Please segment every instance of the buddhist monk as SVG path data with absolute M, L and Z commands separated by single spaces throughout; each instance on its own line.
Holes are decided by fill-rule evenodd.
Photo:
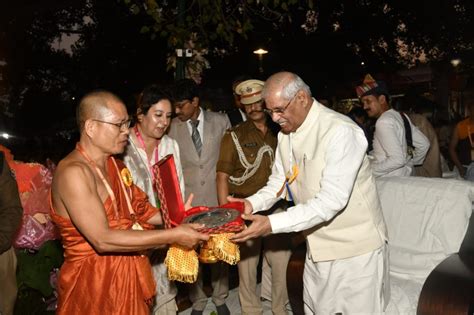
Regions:
M 142 251 L 166 244 L 177 244 L 190 248 L 202 241 L 208 240 L 208 236 L 196 231 L 203 226 L 196 224 L 182 225 L 169 230 L 152 230 L 153 226 L 163 223 L 160 212 L 148 203 L 145 193 L 135 186 L 128 170 L 121 161 L 117 160 L 112 156 L 123 151 L 127 143 L 130 121 L 124 104 L 117 96 L 105 91 L 97 91 L 88 94 L 80 102 L 77 112 L 77 119 L 80 131 L 80 139 L 75 149 L 58 164 L 52 184 L 51 198 L 52 218 L 59 228 L 62 238 L 65 260 L 60 272 L 58 289 L 59 297 L 57 314 L 148 314 L 155 292 L 155 286 L 149 261 Z

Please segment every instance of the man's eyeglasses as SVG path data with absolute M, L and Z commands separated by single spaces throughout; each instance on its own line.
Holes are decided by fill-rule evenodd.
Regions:
M 94 121 L 111 125 L 116 126 L 121 131 L 125 131 L 129 129 L 130 125 L 132 120 L 130 119 L 126 120 L 122 122 L 116 123 L 105 121 L 100 120 L 96 119 L 91 119 Z
M 286 105 L 280 108 L 276 108 L 272 110 L 270 109 L 264 109 L 264 112 L 270 116 L 272 116 L 274 114 L 283 114 L 292 102 L 296 96 L 295 94 Z

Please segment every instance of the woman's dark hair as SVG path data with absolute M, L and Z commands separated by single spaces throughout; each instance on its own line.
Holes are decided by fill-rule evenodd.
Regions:
M 170 95 L 168 90 L 164 87 L 154 84 L 144 87 L 144 89 L 138 98 L 137 105 L 138 113 L 146 115 L 151 107 L 155 104 L 162 100 L 171 100 Z

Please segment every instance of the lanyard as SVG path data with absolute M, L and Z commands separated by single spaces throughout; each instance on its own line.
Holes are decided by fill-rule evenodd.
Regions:
M 102 172 L 95 162 L 91 160 L 85 151 L 79 143 L 76 144 L 76 149 L 95 170 L 99 177 L 103 183 L 111 199 L 115 214 L 117 220 L 119 218 L 118 211 L 117 199 L 113 191 L 108 182 L 105 178 Z M 130 214 L 133 218 L 135 214 L 131 205 L 131 202 L 128 195 L 124 184 L 122 180 L 119 180 L 121 188 L 124 193 L 127 204 L 128 209 Z M 114 159 L 112 158 L 113 163 L 117 173 L 121 173 L 118 171 L 118 167 Z
M 145 156 L 146 154 L 146 149 L 144 141 L 142 136 L 137 126 L 136 125 L 134 129 L 136 137 L 140 144 L 143 150 L 145 151 Z M 151 164 L 151 158 L 150 160 L 147 156 L 147 162 L 150 174 L 151 174 L 153 181 L 155 180 L 155 176 L 153 170 L 153 168 Z M 154 151 L 155 155 L 155 163 L 159 161 L 159 157 L 158 150 L 159 140 L 157 140 L 156 143 Z
M 290 184 L 295 180 L 298 175 L 299 169 L 297 165 L 295 163 L 293 166 L 293 160 L 294 156 L 292 146 L 291 135 L 289 138 L 289 149 L 290 153 L 289 160 L 289 170 L 286 175 L 286 181 L 289 185 Z
M 289 199 L 287 200 L 292 201 L 293 201 L 293 196 L 290 187 L 290 185 L 296 178 L 298 176 L 299 170 L 298 166 L 295 163 L 293 166 L 293 152 L 292 148 L 291 135 L 289 138 L 289 169 L 286 175 L 285 174 L 285 179 L 283 184 L 281 188 L 277 193 L 276 196 L 280 196 L 284 189 L 285 188 L 286 188 Z

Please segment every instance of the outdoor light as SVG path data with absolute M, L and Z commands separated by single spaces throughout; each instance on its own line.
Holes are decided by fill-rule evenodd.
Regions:
M 3 138 L 8 140 L 10 137 L 10 135 L 9 134 L 4 132 L 4 133 L 1 134 L 1 135 Z
M 263 55 L 268 53 L 268 51 L 264 49 L 260 48 L 252 52 L 258 56 L 259 64 L 259 69 L 260 74 L 263 74 L 264 70 L 263 69 Z
M 364 66 L 365 64 L 365 62 L 363 60 L 361 63 L 361 66 Z
M 461 59 L 459 58 L 455 58 L 451 60 L 450 63 L 451 63 L 453 67 L 457 67 L 461 62 Z
M 253 52 L 253 53 L 258 55 L 261 56 L 268 53 L 268 51 L 264 49 L 260 48 L 254 51 Z

